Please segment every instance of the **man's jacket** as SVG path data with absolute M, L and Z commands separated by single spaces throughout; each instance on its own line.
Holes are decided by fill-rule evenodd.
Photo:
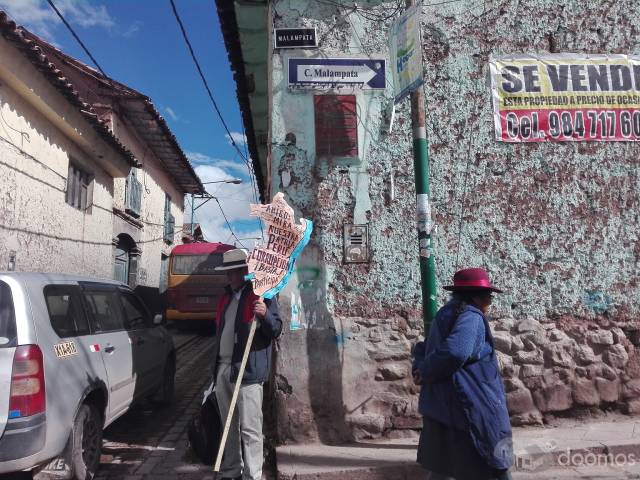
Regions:
M 279 315 L 276 298 L 263 300 L 267 306 L 265 318 L 259 320 L 242 380 L 243 384 L 265 383 L 268 379 L 271 366 L 272 346 L 273 339 L 277 338 L 280 334 L 282 329 L 282 321 Z M 260 298 L 252 292 L 251 283 L 247 283 L 243 289 L 239 301 L 234 328 L 234 345 L 232 357 L 231 382 L 236 381 L 254 314 L 253 315 L 254 302 Z M 225 314 L 233 293 L 230 287 L 227 287 L 224 293 L 218 301 L 215 331 L 216 339 L 214 347 L 214 378 L 217 377 L 218 356 L 220 348 L 219 340 L 225 324 Z

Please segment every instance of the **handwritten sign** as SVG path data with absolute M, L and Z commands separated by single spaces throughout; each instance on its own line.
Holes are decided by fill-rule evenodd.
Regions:
M 286 284 L 293 270 L 295 260 L 309 241 L 312 229 L 312 224 L 310 220 L 302 219 L 296 224 L 293 210 L 286 202 L 283 194 L 279 192 L 275 195 L 271 204 L 251 204 L 250 211 L 251 215 L 258 217 L 264 222 L 267 228 L 267 245 L 257 245 L 248 258 L 249 274 L 251 275 L 255 294 L 268 299 L 276 295 Z

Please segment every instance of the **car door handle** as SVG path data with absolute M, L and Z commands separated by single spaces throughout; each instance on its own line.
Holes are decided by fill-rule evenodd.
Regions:
M 111 353 L 115 351 L 115 346 L 108 346 L 104 348 L 104 351 L 107 353 Z

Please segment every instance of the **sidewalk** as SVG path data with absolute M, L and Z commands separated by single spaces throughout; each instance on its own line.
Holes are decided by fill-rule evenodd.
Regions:
M 515 464 L 512 470 L 514 480 L 543 480 L 580 478 L 597 480 L 640 478 L 640 417 L 617 416 L 591 422 L 565 420 L 553 427 L 514 428 L 514 442 Z M 278 480 L 400 480 L 425 479 L 425 473 L 415 462 L 417 439 L 405 439 L 380 442 L 360 443 L 346 446 L 306 445 L 286 445 L 277 448 Z

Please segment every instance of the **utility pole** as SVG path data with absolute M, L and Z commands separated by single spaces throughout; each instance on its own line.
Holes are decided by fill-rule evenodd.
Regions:
M 432 235 L 433 225 L 431 210 L 429 179 L 429 166 L 428 143 L 426 132 L 426 126 L 425 99 L 423 87 L 419 87 L 411 93 L 411 108 L 416 195 L 417 223 L 419 243 L 419 255 L 422 295 L 424 328 L 425 338 L 428 334 L 431 324 L 437 311 L 437 300 L 434 252 Z M 416 0 L 406 0 L 406 6 L 411 7 L 416 4 Z

